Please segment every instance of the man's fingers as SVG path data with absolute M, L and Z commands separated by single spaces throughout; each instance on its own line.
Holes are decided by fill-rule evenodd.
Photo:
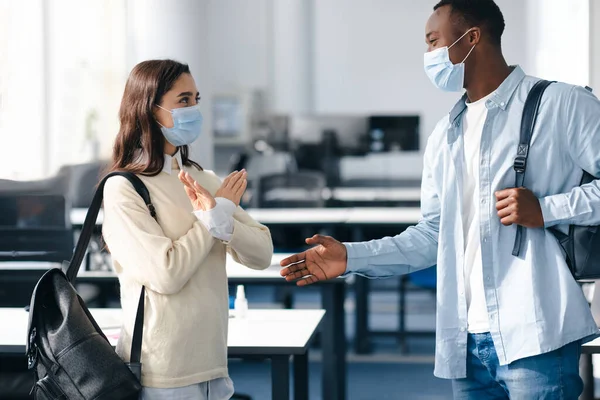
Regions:
M 495 192 L 495 195 L 498 201 L 500 201 L 509 197 L 515 194 L 516 190 L 515 188 L 508 188 L 510 189 L 506 189 Z
M 313 245 L 317 245 L 321 244 L 322 245 L 326 243 L 331 238 L 326 236 L 320 235 L 317 234 L 310 238 L 308 238 L 304 241 L 308 244 Z
M 304 261 L 296 264 L 291 265 L 285 268 L 280 271 L 281 276 L 285 277 L 294 275 L 295 274 L 300 271 L 308 269 L 306 268 L 306 264 Z
M 286 276 L 285 277 L 286 281 L 290 282 L 305 278 L 305 277 L 310 275 L 309 271 L 307 269 L 303 268 L 296 271 Z
M 496 205 L 496 209 L 499 211 L 506 208 L 507 207 L 514 202 L 512 198 L 506 198 L 502 200 L 497 202 Z
M 306 286 L 311 285 L 319 281 L 318 280 L 314 275 L 313 275 L 311 275 L 307 277 L 298 281 L 297 284 L 297 286 Z
M 514 222 L 515 224 L 515 219 L 513 215 L 510 215 L 501 219 L 501 223 L 505 226 L 511 226 Z
M 512 209 L 511 207 L 507 207 L 498 211 L 498 217 L 502 219 L 511 215 L 512 213 Z
M 301 261 L 304 261 L 306 257 L 306 252 L 302 252 L 302 253 L 295 254 L 282 260 L 280 263 L 281 266 L 290 268 L 294 266 L 290 264 L 295 264 Z M 282 277 L 283 275 L 284 277 L 283 272 L 285 269 L 281 271 L 282 273 Z

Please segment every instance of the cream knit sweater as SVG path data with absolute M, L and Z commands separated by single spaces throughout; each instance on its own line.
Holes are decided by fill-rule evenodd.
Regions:
M 129 360 L 132 332 L 141 286 L 146 286 L 144 329 L 142 351 L 142 384 L 147 387 L 168 388 L 185 386 L 227 376 L 228 286 L 225 265 L 227 251 L 237 261 L 253 269 L 266 269 L 271 263 L 273 248 L 269 229 L 255 221 L 239 207 L 234 215 L 234 229 L 231 241 L 227 244 L 215 239 L 195 217 L 189 200 L 177 175 L 179 167 L 174 157 L 172 161 L 173 174 L 162 172 L 154 177 L 140 177 L 148 189 L 158 217 L 158 224 L 150 215 L 144 202 L 125 178 L 113 177 L 106 182 L 104 193 L 104 212 L 103 235 L 112 255 L 113 265 L 120 282 L 124 324 L 117 348 L 118 354 L 125 360 Z M 193 167 L 184 167 L 198 183 L 214 194 L 221 184 L 217 176 L 209 171 L 199 171 Z

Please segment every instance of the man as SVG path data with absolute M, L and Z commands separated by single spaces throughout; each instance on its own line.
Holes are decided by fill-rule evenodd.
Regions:
M 600 177 L 600 102 L 584 88 L 558 83 L 552 84 L 544 94 L 531 146 L 524 188 L 515 188 L 514 158 L 517 151 L 522 113 L 527 94 L 538 79 L 526 75 L 520 67 L 507 65 L 501 50 L 501 38 L 504 28 L 503 14 L 492 0 L 443 0 L 435 6 L 426 26 L 425 71 L 435 85 L 445 91 L 467 91 L 450 113 L 439 122 L 429 139 L 424 157 L 420 222 L 396 237 L 361 243 L 341 243 L 330 237 L 314 236 L 306 241 L 316 247 L 282 261 L 282 275 L 302 286 L 352 273 L 376 279 L 408 273 L 437 264 L 436 376 L 452 380 L 455 399 L 576 399 L 583 390 L 578 368 L 581 342 L 595 336 L 598 331 L 581 290 L 569 271 L 556 239 L 545 228 L 568 224 L 600 225 L 600 185 L 598 181 L 579 187 L 583 170 Z M 525 237 L 519 257 L 512 254 L 518 224 L 523 227 Z

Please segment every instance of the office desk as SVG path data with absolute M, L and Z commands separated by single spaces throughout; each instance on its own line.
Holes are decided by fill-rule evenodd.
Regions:
M 247 209 L 248 213 L 256 220 L 263 224 L 304 225 L 320 224 L 325 225 L 376 225 L 380 224 L 391 225 L 409 225 L 416 224 L 421 217 L 420 207 L 399 207 L 365 208 L 358 207 L 356 208 L 301 208 L 279 209 Z M 71 221 L 74 226 L 82 226 L 88 209 L 71 209 Z M 95 224 L 101 225 L 103 221 L 103 213 L 101 209 Z
M 421 217 L 421 211 L 419 207 L 392 207 L 372 208 L 357 207 L 353 208 L 301 208 L 279 209 L 248 209 L 249 214 L 256 220 L 268 226 L 283 225 L 346 226 L 351 228 L 353 233 L 352 241 L 359 242 L 364 240 L 361 229 L 365 226 L 398 226 L 398 233 L 409 226 L 417 224 Z M 357 276 L 355 280 L 356 306 L 356 322 L 355 351 L 360 354 L 368 353 L 370 349 L 370 342 L 369 338 L 370 332 L 368 324 L 370 283 L 366 278 Z M 86 209 L 73 209 L 71 215 L 73 226 L 80 226 L 85 219 Z M 100 214 L 96 223 L 101 224 L 104 215 Z M 417 187 L 401 189 L 417 191 Z M 338 188 L 345 190 L 357 190 L 354 188 Z
M 322 340 L 323 368 L 322 378 L 323 382 L 323 398 L 332 399 L 346 399 L 346 356 L 347 348 L 345 328 L 345 312 L 344 307 L 346 282 L 341 278 L 314 285 L 321 290 L 322 307 L 326 312 L 323 322 L 321 336 Z M 235 285 L 239 284 L 248 285 L 293 285 L 281 277 L 279 263 L 288 254 L 275 254 L 270 268 L 260 271 L 250 269 L 236 262 L 228 255 L 226 265 L 229 283 Z M 81 270 L 76 282 L 100 285 L 118 285 L 118 279 L 113 271 L 85 271 Z M 30 272 L 33 268 L 46 269 L 58 266 L 57 264 L 47 263 L 29 263 L 26 269 L 18 263 L 0 263 L 0 269 L 25 270 Z
M 593 371 L 592 354 L 600 354 L 600 337 L 583 345 L 581 349 L 582 354 L 580 360 L 580 375 L 584 384 L 584 388 L 583 392 L 579 398 L 581 400 L 595 400 L 595 380 Z
M 421 217 L 421 211 L 419 207 L 393 207 L 371 208 L 357 207 L 353 208 L 301 208 L 279 209 L 248 209 L 249 214 L 256 220 L 268 226 L 279 225 L 349 226 L 353 233 L 352 240 L 356 242 L 364 241 L 361 227 L 379 225 L 398 226 L 398 233 L 409 226 L 417 224 Z M 357 276 L 355 281 L 356 303 L 356 322 L 355 351 L 360 354 L 364 354 L 370 352 L 370 342 L 369 338 L 370 332 L 368 324 L 370 283 L 366 278 Z M 71 215 L 72 222 L 74 226 L 82 225 L 87 209 L 73 209 Z M 104 215 L 100 214 L 96 223 L 101 224 Z M 419 190 L 415 187 L 408 187 L 401 190 Z M 342 190 L 358 190 L 354 188 L 338 188 Z M 396 188 L 385 188 L 391 190 Z
M 293 357 L 294 367 L 294 399 L 308 399 L 308 350 L 325 314 L 324 310 L 249 310 L 246 319 L 229 318 L 228 357 L 262 356 L 272 359 L 272 372 L 271 376 L 273 399 L 282 400 L 290 398 L 289 381 L 289 359 Z M 20 308 L 0 308 L 0 319 L 3 323 L 0 332 L 0 354 L 19 353 L 24 355 L 27 335 L 28 313 Z M 121 325 L 121 311 L 117 309 L 90 309 L 91 313 L 114 346 L 118 339 L 118 330 L 113 327 Z
M 331 198 L 344 202 L 375 202 L 379 201 L 384 202 L 401 202 L 420 203 L 421 190 L 420 187 L 339 187 L 331 189 Z

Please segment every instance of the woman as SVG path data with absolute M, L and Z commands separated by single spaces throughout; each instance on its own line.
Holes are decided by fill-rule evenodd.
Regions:
M 188 146 L 201 134 L 202 118 L 198 104 L 200 97 L 188 66 L 171 60 L 153 60 L 140 63 L 132 71 L 127 81 L 119 113 L 120 129 L 114 145 L 112 170 L 136 172 L 148 189 L 157 215 L 157 222 L 150 214 L 146 205 L 127 180 L 119 176 L 110 178 L 105 184 L 103 236 L 112 255 L 113 264 L 120 281 L 124 324 L 116 352 L 128 361 L 137 303 L 142 285 L 146 287 L 144 329 L 142 352 L 142 399 L 199 399 L 218 400 L 229 399 L 234 392 L 227 368 L 228 288 L 225 265 L 227 251 L 237 261 L 253 269 L 264 269 L 270 265 L 273 249 L 269 230 L 255 221 L 238 206 L 246 185 L 246 171 L 233 172 L 222 183 L 213 172 L 204 170 L 188 158 Z

